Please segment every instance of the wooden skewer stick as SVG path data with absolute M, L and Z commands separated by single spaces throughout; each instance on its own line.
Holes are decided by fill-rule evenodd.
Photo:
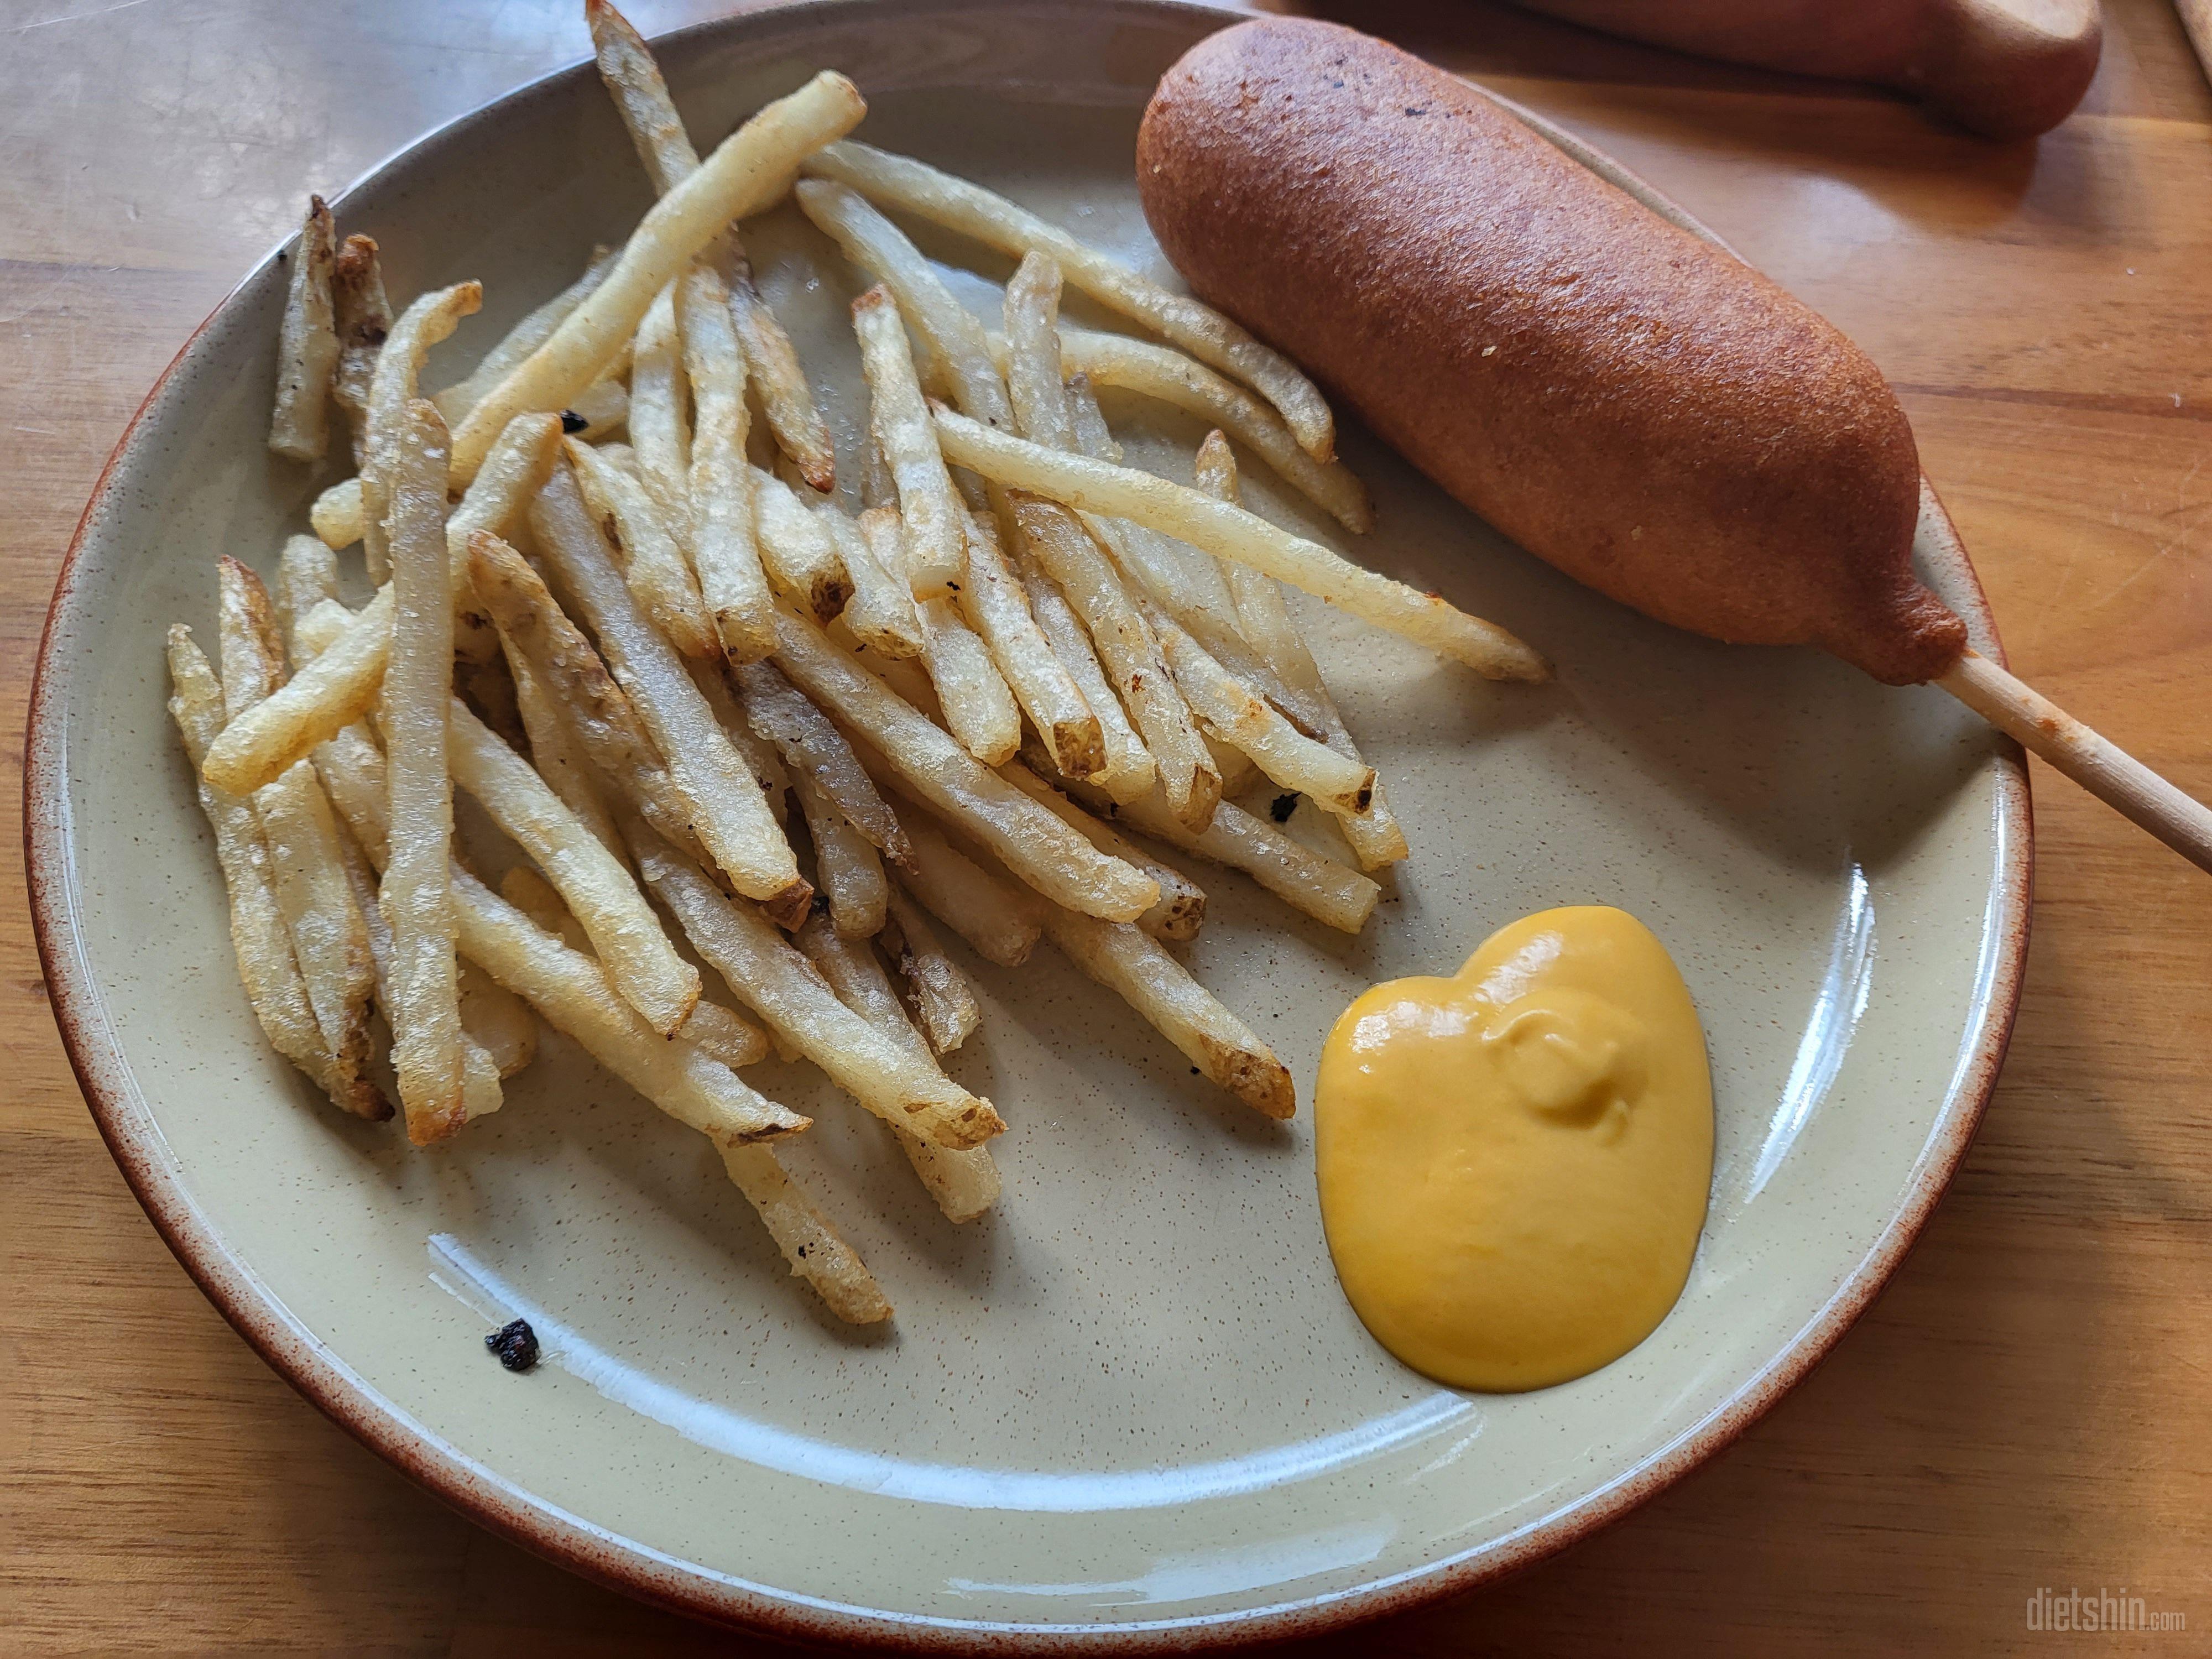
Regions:
M 2212 811 L 1988 659 L 1969 648 L 1957 665 L 1934 683 L 2075 781 L 2203 869 L 2212 872 Z

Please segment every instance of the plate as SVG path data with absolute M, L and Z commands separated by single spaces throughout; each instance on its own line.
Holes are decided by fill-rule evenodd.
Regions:
M 109 463 L 62 574 L 42 648 L 27 745 L 27 831 L 34 913 L 57 1018 L 94 1116 L 151 1218 L 206 1292 L 267 1360 L 347 1429 L 488 1527 L 641 1597 L 789 1636 L 912 1647 L 1177 1649 L 1320 1630 L 1481 1583 L 1583 1536 L 1723 1447 L 1820 1358 L 1895 1267 L 1961 1157 L 2002 1056 L 2025 947 L 2030 823 L 2019 756 L 1934 690 L 1888 690 L 1812 652 L 1722 647 L 1643 621 L 1509 546 L 1357 430 L 1345 446 L 1381 506 L 1355 556 L 1514 628 L 1560 665 L 1551 687 L 1492 686 L 1398 641 L 1310 608 L 1322 665 L 1392 789 L 1417 851 L 1364 938 L 1332 935 L 1220 872 L 1193 969 L 1283 1054 L 1308 1097 L 1323 1034 L 1348 999 L 1374 979 L 1449 969 L 1500 922 L 1555 903 L 1617 902 L 1650 923 L 1679 960 L 1707 1024 L 1719 1116 L 1711 1218 L 1684 1297 L 1658 1332 L 1619 1363 L 1563 1388 L 1499 1398 L 1443 1390 L 1401 1367 L 1369 1339 L 1336 1289 L 1318 1222 L 1307 1115 L 1273 1127 L 1216 1097 L 1154 1033 L 1043 951 L 1018 974 L 969 960 L 986 1019 L 952 1069 L 1006 1113 L 1003 1212 L 966 1230 L 940 1221 L 878 1129 L 799 1067 L 764 1067 L 757 1081 L 822 1121 L 794 1155 L 899 1308 L 891 1328 L 848 1331 L 797 1289 L 709 1150 L 550 1037 L 501 1113 L 441 1153 L 335 1115 L 262 1043 L 235 980 L 212 848 L 163 708 L 161 634 L 176 618 L 212 639 L 213 556 L 233 550 L 267 568 L 319 483 L 263 449 L 282 282 L 270 261 L 222 306 L 157 385 Z M 1133 128 L 1154 79 L 1220 15 L 1164 4 L 941 2 L 757 12 L 671 37 L 663 60 L 695 131 L 712 137 L 822 65 L 853 74 L 872 101 L 863 136 L 972 175 L 1158 270 L 1130 179 Z M 594 76 L 579 65 L 432 134 L 336 200 L 341 226 L 379 237 L 394 294 L 479 276 L 485 309 L 432 363 L 436 385 L 633 224 L 647 186 Z M 787 209 L 748 236 L 763 284 L 838 407 L 854 407 L 848 279 Z M 1987 606 L 1931 495 L 1919 548 L 1924 574 L 1996 651 Z M 518 1312 L 538 1326 L 550 1363 L 514 1377 L 484 1352 L 487 1323 Z M 1197 433 L 1133 406 L 1109 410 L 1143 443 L 1190 445 Z M 1343 546 L 1252 466 L 1260 507 Z

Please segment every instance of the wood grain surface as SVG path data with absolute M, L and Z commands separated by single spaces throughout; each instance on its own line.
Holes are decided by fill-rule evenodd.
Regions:
M 2212 880 L 2039 769 L 2037 902 L 2027 989 L 2008 1064 L 1976 1147 L 1911 1261 L 1826 1366 L 1730 1453 L 1623 1524 L 1511 1583 L 1318 1647 L 1431 1654 L 2011 1652 L 2029 1647 L 2178 1655 L 2212 1645 Z M 2003 149 L 1934 127 L 1906 105 L 1870 93 L 1694 63 L 1479 4 L 1347 4 L 1342 15 L 1471 72 L 1613 151 L 1861 341 L 1899 387 L 1936 480 L 1989 585 L 2016 671 L 2201 798 L 2212 780 L 2212 100 L 2167 0 L 2116 0 L 2102 70 L 2081 112 L 2039 143 Z M 744 1650 L 750 1647 L 577 1582 L 458 1520 L 319 1417 L 255 1358 L 195 1291 L 135 1206 L 83 1109 L 45 1005 L 10 836 L 0 933 L 0 1652 L 627 1655 Z M 18 790 L 27 680 L 58 562 L 100 466 L 139 398 L 196 323 L 294 222 L 306 191 L 340 184 L 424 130 L 585 51 L 575 0 L 0 0 L 0 728 Z M 2127 1590 L 2188 1622 L 2181 1635 L 2036 1637 L 2024 1618 L 2037 1588 Z M 640 0 L 632 15 L 657 31 L 724 9 L 711 0 Z

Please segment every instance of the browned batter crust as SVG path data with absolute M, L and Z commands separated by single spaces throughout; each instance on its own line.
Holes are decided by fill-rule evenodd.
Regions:
M 1733 642 L 1816 643 L 1890 683 L 1925 681 L 1954 664 L 1966 645 L 1963 626 L 1910 570 L 1920 477 L 1907 420 L 1877 368 L 1835 328 L 1758 273 L 1666 222 L 1563 155 L 1462 82 L 1382 42 L 1330 23 L 1270 17 L 1228 28 L 1198 45 L 1161 81 L 1138 143 L 1138 183 L 1153 234 L 1197 293 L 1300 361 L 1383 436 L 1465 504 L 1565 572 L 1661 620 Z

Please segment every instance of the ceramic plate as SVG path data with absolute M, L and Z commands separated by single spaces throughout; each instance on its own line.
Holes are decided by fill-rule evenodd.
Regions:
M 906 1645 L 1173 1647 L 1310 1632 L 1480 1583 L 1583 1535 L 1723 1447 L 1818 1360 L 1895 1267 L 1961 1156 L 2002 1054 L 2025 944 L 2029 813 L 2018 757 L 1936 691 L 1886 690 L 1811 652 L 1723 648 L 1644 622 L 1522 555 L 1356 430 L 1345 447 L 1381 507 L 1353 556 L 1512 627 L 1559 664 L 1549 687 L 1492 686 L 1398 641 L 1309 607 L 1322 667 L 1389 784 L 1417 850 L 1363 938 L 1332 934 L 1219 872 L 1194 971 L 1282 1053 L 1308 1097 L 1324 1032 L 1352 995 L 1378 977 L 1452 969 L 1493 927 L 1534 908 L 1606 901 L 1647 921 L 1679 960 L 1707 1024 L 1720 1128 L 1710 1224 L 1683 1298 L 1657 1333 L 1620 1362 L 1570 1385 L 1509 1398 L 1444 1390 L 1398 1365 L 1367 1336 L 1335 1287 L 1316 1207 L 1309 1118 L 1267 1125 L 1206 1088 L 1153 1032 L 1044 950 L 1018 974 L 968 960 L 986 1018 L 951 1069 L 1005 1110 L 1003 1212 L 966 1230 L 940 1221 L 886 1138 L 802 1068 L 766 1066 L 754 1080 L 821 1121 L 793 1157 L 898 1306 L 891 1328 L 842 1329 L 794 1285 L 710 1150 L 550 1037 L 501 1113 L 439 1153 L 335 1115 L 261 1041 L 235 980 L 213 850 L 163 708 L 162 629 L 182 618 L 212 641 L 213 556 L 231 550 L 269 568 L 319 483 L 263 449 L 283 280 L 268 263 L 225 302 L 154 391 L 103 477 L 58 587 L 31 716 L 27 827 L 33 898 L 55 1009 L 94 1113 L 151 1218 L 210 1297 L 267 1359 L 344 1426 L 486 1525 L 641 1596 L 790 1635 Z M 851 73 L 872 100 L 863 136 L 978 178 L 1163 274 L 1132 188 L 1132 138 L 1154 78 L 1220 17 L 1169 5 L 921 3 L 756 13 L 670 38 L 664 62 L 694 131 L 710 138 L 820 66 Z M 336 200 L 341 224 L 379 237 L 394 294 L 477 276 L 485 309 L 432 363 L 437 385 L 634 223 L 647 186 L 593 76 L 574 68 L 428 137 Z M 849 276 L 787 209 L 748 237 L 763 282 L 834 404 L 854 408 Z M 1932 505 L 1922 536 L 1923 573 L 1996 649 L 1980 590 Z M 488 1323 L 519 1312 L 537 1325 L 549 1363 L 511 1376 L 484 1352 Z M 1246 473 L 1261 509 L 1343 546 L 1253 464 Z M 1133 442 L 1193 444 L 1196 430 L 1116 405 Z

